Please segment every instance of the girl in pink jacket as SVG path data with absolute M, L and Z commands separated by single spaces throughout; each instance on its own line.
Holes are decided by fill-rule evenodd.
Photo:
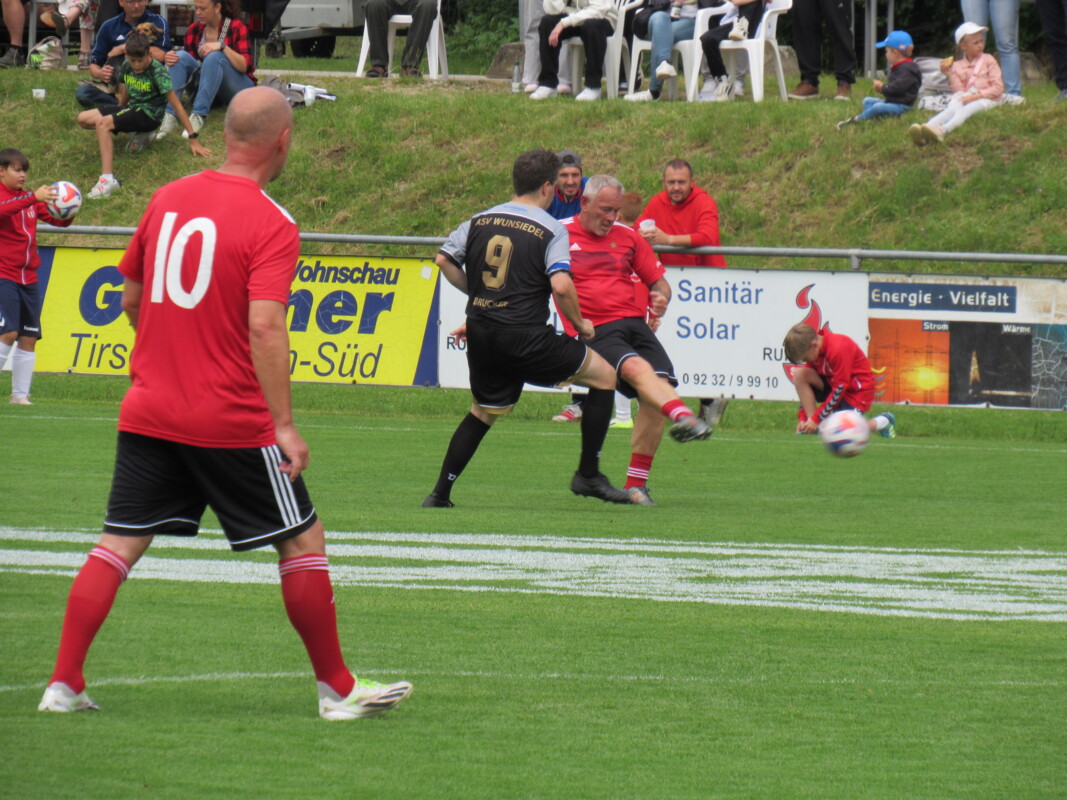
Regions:
M 946 135 L 964 123 L 971 116 L 999 105 L 1004 101 L 1004 85 L 1000 67 L 992 56 L 984 52 L 986 28 L 971 22 L 965 22 L 956 29 L 955 38 L 962 54 L 961 59 L 945 59 L 941 65 L 941 70 L 947 77 L 950 87 L 954 93 L 948 106 L 923 125 L 915 124 L 910 127 L 909 134 L 916 145 L 924 146 L 933 142 L 941 142 Z

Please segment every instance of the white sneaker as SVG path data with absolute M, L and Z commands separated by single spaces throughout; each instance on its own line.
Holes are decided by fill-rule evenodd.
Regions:
M 739 16 L 734 20 L 733 26 L 728 35 L 728 39 L 735 41 L 742 41 L 747 39 L 749 34 L 749 24 L 746 18 Z
M 1009 105 L 1020 105 L 1026 103 L 1026 98 L 1020 94 L 1021 95 L 1006 93 L 1004 96 L 1004 102 Z
M 54 682 L 47 687 L 38 708 L 39 711 L 66 712 L 73 712 L 95 710 L 100 709 L 84 692 L 76 693 L 66 684 L 62 682 Z
M 733 83 L 728 76 L 724 76 L 718 79 L 715 94 L 714 101 L 719 102 L 732 100 L 732 95 Z
M 531 83 L 527 83 L 524 88 L 524 93 L 529 94 L 533 93 L 537 89 L 539 85 L 535 82 Z
M 650 90 L 645 90 L 638 92 L 625 95 L 624 100 L 635 102 L 645 102 L 654 100 Z
M 205 124 L 205 117 L 199 114 L 194 113 L 189 116 L 189 120 L 194 133 L 199 133 Z M 183 130 L 182 136 L 187 139 L 189 135 L 188 131 Z
M 571 84 L 564 82 L 559 82 L 557 89 L 558 94 L 563 95 L 568 95 L 572 94 L 572 88 Z
M 107 177 L 101 176 L 97 183 L 88 194 L 88 199 L 100 199 L 109 196 L 112 192 L 120 187 L 120 182 L 114 177 Z
M 657 78 L 662 79 L 672 78 L 677 76 L 677 72 L 673 65 L 668 61 L 664 60 L 656 67 L 655 74 Z
M 557 96 L 557 89 L 545 86 L 540 86 L 528 96 L 532 100 L 541 100 Z
M 601 96 L 601 89 L 584 88 L 575 98 L 575 100 L 584 102 L 600 100 Z
M 745 80 L 743 78 L 733 81 L 732 96 L 736 99 L 744 96 Z
M 580 421 L 582 416 L 582 408 L 581 404 L 571 404 L 565 405 L 561 412 L 553 417 L 553 421 L 560 422 L 573 422 Z
M 28 399 L 28 395 L 20 395 L 12 394 L 9 399 L 9 404 L 22 405 L 33 405 L 31 401 Z
M 174 130 L 178 125 L 177 115 L 166 113 L 161 124 L 155 135 L 155 139 L 158 140 L 162 139 Z
M 413 687 L 411 683 L 404 681 L 388 684 L 384 684 L 373 681 L 357 679 L 354 688 L 344 699 L 323 682 L 317 682 L 319 697 L 319 713 L 322 718 L 331 721 L 344 721 L 377 715 L 396 707 L 411 694 Z

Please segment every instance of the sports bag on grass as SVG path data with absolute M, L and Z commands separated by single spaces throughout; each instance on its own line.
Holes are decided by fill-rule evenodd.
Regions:
M 63 43 L 58 37 L 50 36 L 43 39 L 28 52 L 27 63 L 30 67 L 44 70 L 57 69 L 65 69 L 68 64 L 68 56 Z

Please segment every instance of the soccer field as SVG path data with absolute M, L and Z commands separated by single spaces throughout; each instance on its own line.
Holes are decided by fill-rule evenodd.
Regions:
M 414 413 L 395 399 L 427 395 L 427 390 L 360 390 L 342 413 L 323 402 L 304 403 L 297 420 L 313 452 L 307 482 L 329 535 L 341 635 L 350 667 L 373 679 L 410 679 L 416 691 L 401 708 L 380 718 L 343 724 L 318 719 L 311 666 L 282 609 L 274 553 L 231 554 L 216 531 L 192 540 L 160 538 L 133 572 L 89 655 L 86 674 L 99 714 L 54 715 L 35 711 L 51 670 L 69 581 L 97 536 L 110 480 L 116 402 L 47 398 L 62 377 L 39 376 L 36 407 L 0 407 L 0 436 L 10 469 L 0 517 L 0 797 L 604 798 L 1055 798 L 1067 792 L 1067 548 L 1064 537 L 1067 443 L 1035 441 L 1026 430 L 1060 417 L 1016 412 L 898 409 L 899 439 L 874 441 L 857 460 L 833 459 L 813 437 L 796 437 L 786 425 L 731 425 L 731 411 L 709 442 L 680 445 L 665 439 L 652 471 L 653 508 L 611 506 L 572 496 L 566 489 L 578 455 L 578 427 L 546 421 L 553 398 L 524 398 L 525 412 L 496 426 L 454 491 L 455 509 L 419 509 L 467 399 L 441 391 L 435 413 Z M 621 484 L 629 451 L 627 434 L 612 430 L 603 455 L 604 472 Z M 977 438 L 928 434 L 969 412 L 1000 432 Z M 922 435 L 909 434 L 909 415 L 923 418 Z M 321 391 L 301 388 L 298 401 Z

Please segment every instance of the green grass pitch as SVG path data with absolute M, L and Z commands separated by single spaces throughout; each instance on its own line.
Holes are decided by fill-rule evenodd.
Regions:
M 897 440 L 874 439 L 861 458 L 834 460 L 813 437 L 795 437 L 786 405 L 732 403 L 711 441 L 682 445 L 665 439 L 652 470 L 653 508 L 620 508 L 572 496 L 566 489 L 578 455 L 578 427 L 548 422 L 557 398 L 532 395 L 496 426 L 455 489 L 455 510 L 419 509 L 468 399 L 460 392 L 297 386 L 298 422 L 312 449 L 309 488 L 328 530 L 341 636 L 351 668 L 374 679 L 411 679 L 416 691 L 400 709 L 380 718 L 344 724 L 320 721 L 307 657 L 284 615 L 272 552 L 232 555 L 216 532 L 191 540 L 159 539 L 123 588 L 86 664 L 90 694 L 105 709 L 98 714 L 42 715 L 35 708 L 50 673 L 70 579 L 95 540 L 106 502 L 121 381 L 41 375 L 35 383 L 35 407 L 0 407 L 0 437 L 9 474 L 0 507 L 0 798 L 1056 798 L 1067 785 L 1067 549 L 1065 542 L 1067 451 L 1062 413 L 899 408 Z M 628 435 L 613 430 L 603 453 L 604 472 L 621 484 L 628 457 Z

